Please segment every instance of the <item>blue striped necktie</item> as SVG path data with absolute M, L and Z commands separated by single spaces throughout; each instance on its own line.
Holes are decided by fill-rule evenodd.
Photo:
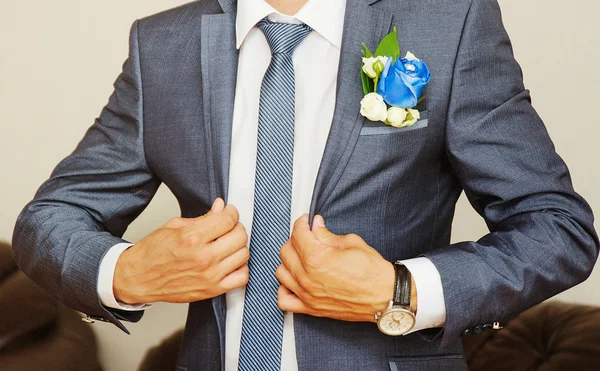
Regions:
M 259 29 L 264 33 L 272 53 L 271 61 L 263 79 L 260 95 L 258 129 L 255 196 L 252 232 L 250 243 L 251 258 L 249 262 L 250 274 L 249 282 L 246 288 L 239 364 L 238 371 L 280 371 L 281 363 L 284 313 L 277 307 L 277 292 L 279 283 L 275 277 L 275 272 L 280 263 L 279 250 L 289 237 L 292 189 L 294 141 L 295 101 L 295 84 L 292 57 L 294 50 L 313 29 L 305 25 L 272 22 L 265 18 L 258 23 Z

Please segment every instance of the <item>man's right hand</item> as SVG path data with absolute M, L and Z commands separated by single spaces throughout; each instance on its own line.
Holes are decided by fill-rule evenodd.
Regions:
M 248 239 L 244 226 L 240 223 L 237 209 L 232 204 L 225 207 L 223 199 L 217 199 L 208 213 L 200 217 L 190 219 L 174 218 L 162 227 L 145 237 L 136 244 L 122 253 L 117 263 L 113 283 L 113 290 L 116 299 L 126 304 L 137 304 L 158 302 L 187 303 L 212 298 L 247 284 L 249 276 L 248 262 L 249 258 L 249 250 L 246 246 Z

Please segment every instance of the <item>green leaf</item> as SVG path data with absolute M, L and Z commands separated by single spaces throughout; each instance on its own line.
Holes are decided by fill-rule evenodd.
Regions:
M 373 91 L 373 84 L 374 84 L 371 78 L 366 75 L 362 69 L 362 63 L 361 65 L 361 79 L 362 83 L 363 91 L 365 95 Z M 369 49 L 365 43 L 363 41 L 362 45 L 364 49 L 361 50 L 362 56 L 368 58 L 372 57 L 374 55 L 373 54 Z
M 364 49 L 363 52 L 363 56 L 369 58 L 373 56 L 373 54 L 369 49 L 365 43 L 363 41 L 362 45 Z
M 361 68 L 361 77 L 364 95 L 366 95 L 372 92 L 374 88 L 372 79 L 367 76 Z
M 381 41 L 375 52 L 375 56 L 392 56 L 392 63 L 394 63 L 396 59 L 400 57 L 400 49 L 397 36 L 397 31 L 395 26 L 393 31 L 384 37 Z

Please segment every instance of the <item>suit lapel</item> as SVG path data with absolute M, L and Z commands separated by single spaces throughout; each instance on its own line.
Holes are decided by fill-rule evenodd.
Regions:
M 201 47 L 202 92 L 205 124 L 207 155 L 209 159 L 210 194 L 212 199 L 219 197 L 226 199 L 229 175 L 229 165 L 233 112 L 238 60 L 238 51 L 235 44 L 235 12 L 219 14 L 205 14 L 202 18 Z
M 344 30 L 338 76 L 335 111 L 332 125 L 317 178 L 310 209 L 311 219 L 321 208 L 340 178 L 354 148 L 364 120 L 359 113 L 360 102 L 363 96 L 360 77 L 361 53 L 361 42 L 365 42 L 370 48 L 375 48 L 383 36 L 389 31 L 392 17 L 389 13 L 374 10 L 368 5 L 378 0 L 347 0 Z M 206 14 L 202 15 L 201 36 L 201 70 L 206 154 L 208 161 L 208 173 L 211 199 L 221 197 L 227 200 L 233 114 L 238 61 L 238 51 L 235 45 L 236 4 L 234 0 L 218 0 L 225 14 Z M 215 313 L 220 339 L 222 370 L 225 363 L 225 324 L 226 308 L 225 295 L 212 299 L 213 309 Z
M 236 14 L 230 3 L 221 1 L 223 9 L 228 12 L 221 14 L 206 14 L 202 16 L 201 43 L 201 65 L 202 91 L 204 115 L 205 141 L 211 201 L 219 197 L 227 200 L 233 112 L 238 60 L 238 51 L 235 44 L 235 28 Z M 225 294 L 211 300 L 215 315 L 220 339 L 221 357 L 221 365 L 224 370 L 225 358 L 225 336 L 226 302 Z
M 361 50 L 363 41 L 373 52 L 381 39 L 390 31 L 392 16 L 389 12 L 375 10 L 370 5 L 378 0 L 347 0 L 343 36 L 337 82 L 336 103 L 333 120 L 323 157 L 317 177 L 310 207 L 310 221 L 320 211 L 340 178 L 357 142 L 364 119 L 360 114 L 360 102 L 363 97 L 363 93 L 360 72 L 362 59 Z

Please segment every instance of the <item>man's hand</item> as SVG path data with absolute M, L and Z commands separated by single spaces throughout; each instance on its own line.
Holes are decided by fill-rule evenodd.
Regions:
M 374 322 L 374 313 L 385 310 L 393 296 L 395 272 L 393 266 L 359 236 L 351 234 L 342 236 L 336 235 L 328 231 L 322 217 L 318 215 L 314 219 L 312 232 L 309 226 L 308 216 L 304 215 L 295 222 L 291 237 L 281 250 L 282 265 L 277 268 L 276 275 L 281 284 L 278 294 L 278 303 L 281 310 L 355 322 Z
M 244 226 L 238 222 L 239 216 L 237 209 L 232 205 L 225 207 L 223 200 L 217 199 L 207 215 L 191 219 L 175 218 L 137 243 L 122 254 L 117 263 L 113 283 L 115 298 L 122 302 L 130 304 L 161 302 L 186 303 L 211 298 L 245 285 L 248 281 L 249 273 L 247 263 L 249 259 L 249 250 L 246 246 L 248 239 Z

